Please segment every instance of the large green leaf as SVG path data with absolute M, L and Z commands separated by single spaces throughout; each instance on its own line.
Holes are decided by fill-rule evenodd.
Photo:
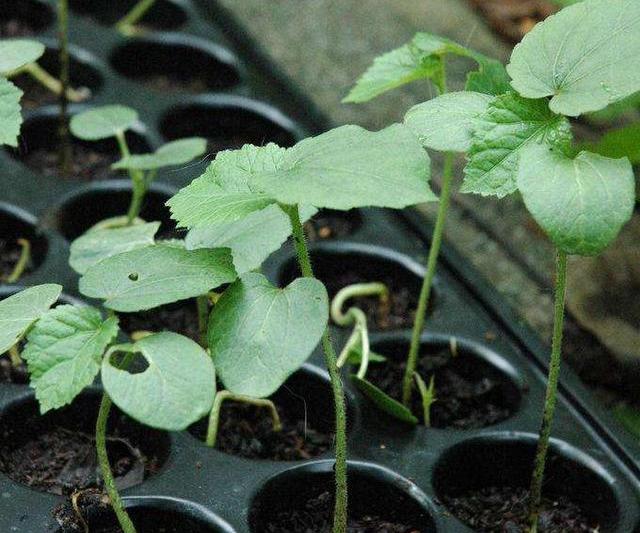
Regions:
M 208 332 L 209 347 L 220 378 L 226 388 L 234 393 L 257 397 L 267 397 L 277 390 L 286 380 L 309 356 L 318 343 L 326 327 L 328 318 L 328 297 L 323 284 L 317 280 L 308 278 L 297 279 L 283 289 L 275 287 L 261 274 L 247 273 L 227 289 L 216 305 L 211 315 Z
M 91 229 L 72 242 L 70 249 L 69 265 L 79 274 L 83 274 L 92 266 L 109 257 L 128 251 L 149 246 L 154 244 L 154 237 L 160 226 L 160 222 L 150 222 L 121 227 Z
M 122 133 L 133 126 L 138 121 L 138 115 L 136 111 L 128 107 L 121 105 L 108 105 L 86 111 L 73 116 L 70 122 L 70 128 L 72 133 L 77 137 L 84 140 L 94 141 L 113 137 L 120 133 Z
M 632 215 L 635 201 L 634 178 L 631 166 L 627 159 L 610 159 L 587 152 L 582 152 L 574 159 L 570 159 L 560 152 L 543 145 L 538 145 L 523 155 L 518 178 L 518 186 L 527 207 L 535 219 L 547 233 L 556 246 L 569 254 L 594 255 L 602 251 L 618 234 L 622 226 Z
M 31 379 L 31 386 L 35 389 L 36 397 L 39 401 L 41 414 L 69 403 L 86 387 L 91 384 L 99 371 L 102 357 L 107 346 L 116 337 L 118 330 L 118 321 L 116 317 L 111 317 L 104 321 L 99 311 L 92 307 L 78 307 L 70 305 L 61 305 L 47 312 L 35 325 L 27 336 L 28 342 L 22 354 L 27 363 Z
M 640 3 L 636 0 L 586 0 L 562 10 L 535 27 L 514 50 L 507 70 L 513 80 L 512 85 L 523 96 L 531 98 L 551 97 L 550 107 L 554 112 L 572 116 L 599 110 L 640 90 Z
M 616 158 L 627 157 L 632 164 L 640 164 L 640 122 L 636 122 L 607 132 L 599 142 L 589 146 L 590 150 L 607 157 Z
M 512 93 L 496 97 L 490 104 L 486 112 L 480 116 L 473 134 L 472 145 L 468 153 L 469 160 L 464 172 L 465 176 L 461 192 L 502 197 L 515 191 L 520 156 L 542 141 L 554 146 L 567 146 L 571 141 L 571 132 L 569 123 L 565 118 L 550 111 L 545 100 L 529 100 Z
M 391 416 L 401 421 L 411 425 L 416 425 L 418 420 L 409 409 L 399 402 L 389 396 L 379 388 L 370 382 L 355 375 L 351 375 L 351 379 L 356 386 L 377 408 Z
M 229 249 L 208 249 L 189 251 L 182 247 L 160 243 L 155 245 L 133 250 L 109 257 L 89 268 L 79 282 L 80 292 L 86 296 L 105 300 L 104 305 L 113 310 L 124 312 L 134 312 L 201 295 L 223 284 L 235 281 L 236 275 Z
M 424 146 L 436 150 L 466 152 L 471 147 L 472 133 L 478 126 L 479 116 L 486 112 L 488 105 L 493 99 L 490 95 L 473 92 L 451 92 L 412 107 L 405 116 L 405 124 L 416 133 Z
M 22 39 L 12 39 L 10 40 L 0 40 L 0 74 L 7 74 L 12 72 L 38 60 L 43 54 L 45 50 L 44 45 L 37 41 Z
M 20 128 L 22 121 L 20 102 L 23 92 L 9 81 L 0 76 L 0 145 L 8 145 L 13 147 L 17 147 L 17 140 L 20 133 Z
M 62 291 L 62 286 L 55 284 L 45 284 L 28 288 L 19 292 L 0 301 L 0 355 L 4 353 L 18 341 L 33 323 L 37 320 L 56 302 Z
M 124 158 L 112 165 L 112 169 L 145 170 L 154 170 L 165 167 L 181 165 L 187 163 L 200 156 L 206 151 L 207 143 L 206 139 L 197 137 L 176 140 L 162 146 L 152 154 L 130 155 Z
M 280 247 L 291 234 L 291 224 L 289 218 L 278 205 L 272 204 L 261 210 L 251 213 L 242 219 L 231 223 L 208 226 L 197 226 L 188 232 L 185 240 L 187 249 L 228 247 L 232 251 L 234 266 L 239 275 L 259 267 L 269 255 Z M 316 209 L 306 206 L 302 206 L 300 214 L 302 221 L 306 220 L 315 214 Z
M 286 151 L 279 171 L 257 174 L 254 179 L 256 186 L 281 203 L 313 206 L 345 210 L 355 207 L 374 206 L 397 208 L 437 200 L 429 187 L 430 168 L 428 156 L 420 144 L 415 134 L 403 125 L 396 124 L 377 132 L 371 132 L 354 125 L 340 127 L 315 137 L 305 139 Z
M 204 416 L 211 410 L 215 394 L 215 370 L 210 357 L 199 345 L 187 337 L 171 332 L 161 332 L 144 338 L 134 344 L 114 346 L 102 363 L 102 380 L 106 391 L 117 406 L 131 417 L 148 426 L 171 431 L 181 431 Z M 115 352 L 126 353 L 139 353 L 146 361 L 147 367 L 143 372 L 132 373 L 113 365 L 112 357 Z
M 465 88 L 466 91 L 477 92 L 497 96 L 505 93 L 511 90 L 510 79 L 504 65 L 500 62 L 477 53 L 472 57 L 479 63 L 479 70 L 468 73 Z
M 241 149 L 219 152 L 214 160 L 203 175 L 181 190 L 167 202 L 173 217 L 181 226 L 190 228 L 199 225 L 227 224 L 240 219 L 255 211 L 261 210 L 274 201 L 269 197 L 253 187 L 253 177 L 256 173 L 275 171 L 279 168 L 286 150 L 270 143 L 263 147 L 245 145 Z

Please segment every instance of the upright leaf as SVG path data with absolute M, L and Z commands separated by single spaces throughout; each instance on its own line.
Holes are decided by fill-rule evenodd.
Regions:
M 549 111 L 546 100 L 529 100 L 512 93 L 497 97 L 490 103 L 486 112 L 479 117 L 472 139 L 472 146 L 468 153 L 468 163 L 464 171 L 465 176 L 461 192 L 502 197 L 517 190 L 517 173 L 521 156 L 542 141 L 552 146 L 567 146 L 571 141 L 571 132 L 569 123 L 566 119 Z
M 122 133 L 133 126 L 138 121 L 138 115 L 136 111 L 125 106 L 119 105 L 108 105 L 86 111 L 73 116 L 70 122 L 70 128 L 73 135 L 81 139 L 91 141 L 99 140 L 113 137 L 120 133 Z
M 85 387 L 91 384 L 99 371 L 102 357 L 107 346 L 116 337 L 118 330 L 118 320 L 114 316 L 103 321 L 99 311 L 92 307 L 78 307 L 70 305 L 61 305 L 47 312 L 36 324 L 27 336 L 28 342 L 22 355 L 27 363 L 31 379 L 31 385 L 35 390 L 41 413 L 69 404 Z
M 28 288 L 19 292 L 0 301 L 0 354 L 4 353 L 18 341 L 33 323 L 37 320 L 56 302 L 62 291 L 62 286 L 55 284 L 45 284 Z
M 170 142 L 162 146 L 152 154 L 133 154 L 124 158 L 112 165 L 112 169 L 145 170 L 155 170 L 160 168 L 185 164 L 200 156 L 205 153 L 207 144 L 206 139 L 197 137 L 191 137 Z
M 12 39 L 8 40 L 0 40 L 0 74 L 8 74 L 38 60 L 43 54 L 45 50 L 44 45 L 37 41 L 24 39 Z
M 585 0 L 562 10 L 535 27 L 514 50 L 507 70 L 513 80 L 512 85 L 523 96 L 530 98 L 551 97 L 550 107 L 554 112 L 572 116 L 599 110 L 640 90 L 640 3 L 636 0 Z
M 169 244 L 160 243 L 155 245 L 129 251 L 105 259 L 89 268 L 79 282 L 80 292 L 86 296 L 105 300 L 104 305 L 116 311 L 129 312 L 144 310 L 180 300 L 199 296 L 223 284 L 235 281 L 236 275 L 229 249 L 208 249 L 189 251 L 183 248 Z
M 210 357 L 199 345 L 187 337 L 171 332 L 161 332 L 144 338 L 134 344 L 114 346 L 102 362 L 102 379 L 105 389 L 115 404 L 124 412 L 145 425 L 169 431 L 181 431 L 204 416 L 211 410 L 215 393 L 215 370 Z M 112 356 L 115 352 L 139 353 L 145 359 L 148 366 L 142 373 L 132 373 L 113 365 Z
M 308 278 L 297 279 L 284 289 L 273 287 L 263 275 L 255 273 L 247 273 L 227 289 L 216 305 L 211 315 L 208 332 L 209 347 L 220 378 L 226 388 L 234 393 L 257 397 L 267 397 L 276 391 L 286 380 L 309 356 L 320 340 L 328 321 L 328 297 L 323 284 L 317 280 Z
M 12 83 L 4 78 L 0 76 L 0 145 L 8 145 L 14 147 L 18 146 L 17 140 L 20 133 L 20 128 L 22 121 L 20 102 L 23 92 Z
M 632 215 L 635 201 L 634 178 L 631 166 L 627 159 L 610 159 L 587 152 L 582 152 L 574 159 L 570 159 L 560 152 L 540 144 L 523 156 L 518 177 L 518 186 L 527 208 L 557 246 L 568 254 L 595 255 L 601 252 L 618 234 L 622 226 Z

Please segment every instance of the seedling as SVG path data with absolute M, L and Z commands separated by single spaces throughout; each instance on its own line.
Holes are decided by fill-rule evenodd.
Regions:
M 138 23 L 153 6 L 156 0 L 139 0 L 123 18 L 116 23 L 116 29 L 126 36 L 134 36 L 143 33 L 143 30 L 136 26 Z

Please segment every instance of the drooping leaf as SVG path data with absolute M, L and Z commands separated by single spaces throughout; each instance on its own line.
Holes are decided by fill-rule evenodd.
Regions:
M 149 246 L 154 244 L 154 237 L 160 226 L 160 222 L 150 222 L 121 227 L 91 229 L 73 241 L 70 247 L 69 265 L 79 274 L 83 274 L 92 266 L 109 257 L 128 251 Z
M 574 159 L 570 159 L 560 152 L 540 144 L 523 155 L 518 178 L 518 186 L 528 210 L 557 246 L 568 254 L 596 255 L 609 245 L 632 215 L 635 201 L 634 178 L 630 163 L 625 159 L 610 159 L 587 152 L 582 152 Z
M 136 111 L 125 106 L 119 105 L 107 105 L 86 111 L 73 116 L 70 122 L 70 128 L 73 135 L 83 140 L 95 141 L 112 137 L 127 130 L 133 126 L 138 120 L 138 115 Z
M 640 123 L 638 122 L 609 131 L 603 135 L 599 142 L 589 146 L 589 149 L 599 154 L 607 157 L 616 158 L 627 157 L 632 164 L 640 164 Z
M 355 385 L 378 409 L 401 421 L 411 425 L 417 425 L 418 419 L 414 416 L 412 412 L 401 403 L 387 395 L 379 388 L 368 381 L 355 375 L 350 376 Z
M 26 337 L 28 341 L 22 355 L 28 366 L 31 382 L 40 405 L 41 413 L 69 404 L 86 387 L 92 383 L 99 371 L 102 357 L 107 346 L 116 337 L 118 330 L 118 319 L 114 317 L 103 320 L 99 311 L 92 307 L 78 307 L 70 305 L 61 305 L 47 312 L 35 325 Z
M 45 49 L 44 45 L 37 41 L 24 39 L 11 39 L 9 40 L 0 40 L 0 74 L 7 74 L 12 72 L 38 60 L 44 53 Z
M 521 95 L 530 98 L 551 97 L 550 108 L 554 112 L 572 116 L 599 110 L 640 90 L 640 3 L 636 0 L 586 0 L 561 10 L 555 15 L 538 24 L 514 49 L 507 70 L 512 78 L 512 85 Z
M 471 147 L 472 132 L 478 125 L 478 117 L 486 112 L 489 104 L 493 98 L 489 95 L 473 92 L 451 92 L 412 107 L 405 116 L 405 124 L 416 133 L 424 146 L 436 150 L 466 152 Z
M 259 267 L 269 255 L 280 247 L 291 234 L 291 225 L 288 217 L 279 206 L 272 204 L 261 210 L 251 213 L 242 219 L 231 223 L 208 226 L 197 226 L 188 232 L 185 241 L 187 249 L 228 247 L 232 251 L 234 266 L 239 275 Z M 316 213 L 316 209 L 303 205 L 300 211 L 301 220 L 305 221 Z
M 283 289 L 275 287 L 261 274 L 249 273 L 244 275 L 225 291 L 212 312 L 208 330 L 209 347 L 219 376 L 225 387 L 233 393 L 259 397 L 267 397 L 276 391 L 286 380 L 309 356 L 318 343 L 326 327 L 328 318 L 328 297 L 323 284 L 317 280 L 308 278 L 297 279 Z
M 134 312 L 201 295 L 221 285 L 235 280 L 236 274 L 233 267 L 230 249 L 208 249 L 189 251 L 181 247 L 160 243 L 155 245 L 133 250 L 109 257 L 89 268 L 79 282 L 80 292 L 86 296 L 105 300 L 104 305 L 113 310 L 124 312 Z
M 55 284 L 45 284 L 28 288 L 19 292 L 0 301 L 0 354 L 4 353 L 18 341 L 33 323 L 37 320 L 56 302 L 62 291 L 62 286 Z
M 464 171 L 465 176 L 461 192 L 502 197 L 516 191 L 517 173 L 521 156 L 534 146 L 543 141 L 553 146 L 567 146 L 571 141 L 571 132 L 569 123 L 565 118 L 550 111 L 545 100 L 529 100 L 512 93 L 496 97 L 490 104 L 486 112 L 479 117 L 472 139 L 472 146 L 468 153 L 468 163 Z
M 362 361 L 362 355 L 361 346 L 353 346 L 350 351 L 347 359 L 347 363 L 351 365 L 359 365 Z M 381 363 L 387 361 L 386 357 L 373 351 L 369 351 L 369 363 Z
M 397 208 L 437 200 L 428 185 L 430 174 L 429 158 L 415 135 L 403 125 L 396 124 L 377 132 L 371 132 L 357 126 L 343 126 L 312 138 L 307 138 L 286 151 L 278 171 L 258 173 L 254 178 L 257 187 L 279 202 L 286 204 L 308 204 L 318 207 L 346 210 L 356 207 L 375 206 Z
M 203 175 L 181 190 L 167 202 L 173 217 L 181 226 L 191 228 L 197 225 L 227 224 L 240 219 L 255 211 L 262 210 L 274 201 L 254 188 L 252 179 L 256 172 L 276 171 L 280 166 L 285 150 L 272 143 L 260 147 L 245 145 L 241 149 L 220 152 Z
M 8 145 L 13 147 L 17 147 L 17 140 L 20 132 L 20 128 L 22 121 L 20 102 L 23 92 L 12 83 L 4 78 L 0 76 L 0 145 Z
M 215 394 L 215 369 L 210 357 L 199 345 L 187 337 L 171 332 L 161 332 L 146 337 L 133 344 L 114 346 L 102 361 L 102 381 L 106 391 L 114 402 L 122 411 L 145 425 L 169 431 L 181 431 L 204 416 L 211 410 Z M 115 352 L 139 353 L 146 360 L 147 368 L 139 373 L 132 373 L 113 365 L 112 357 Z
M 162 146 L 152 154 L 134 154 L 124 158 L 112 165 L 112 169 L 145 170 L 154 170 L 165 167 L 182 165 L 189 162 L 205 153 L 207 145 L 206 139 L 197 137 L 191 137 L 170 142 Z
M 511 90 L 510 79 L 505 67 L 502 63 L 494 59 L 489 58 L 476 52 L 472 57 L 478 62 L 479 70 L 468 73 L 465 88 L 464 90 L 497 96 L 505 93 Z

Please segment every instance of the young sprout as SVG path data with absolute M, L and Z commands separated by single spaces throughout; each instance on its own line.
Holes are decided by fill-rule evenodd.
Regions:
M 156 0 L 139 0 L 124 17 L 117 22 L 115 28 L 125 36 L 134 36 L 144 32 L 138 27 L 136 25 L 144 16 L 154 4 Z
M 20 256 L 11 273 L 5 277 L 2 281 L 11 284 L 16 283 L 20 279 L 28 265 L 31 257 L 31 242 L 23 238 L 18 238 L 17 242 L 21 249 Z
M 435 375 L 431 376 L 428 387 L 417 371 L 414 375 L 417 387 L 421 397 L 423 412 L 423 420 L 426 427 L 431 427 L 431 406 L 437 401 L 435 387 Z

